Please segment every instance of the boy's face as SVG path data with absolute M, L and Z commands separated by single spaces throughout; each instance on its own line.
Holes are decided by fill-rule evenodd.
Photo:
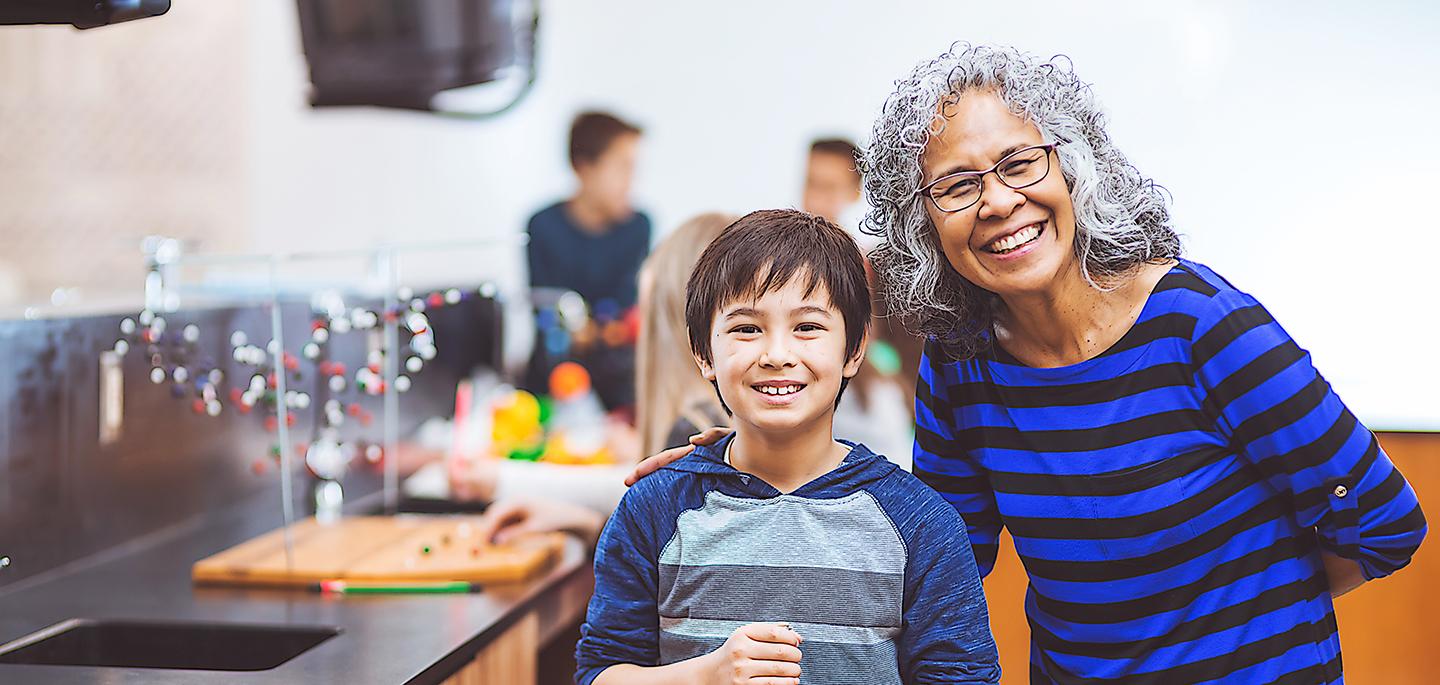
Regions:
M 712 319 L 710 334 L 713 363 L 696 358 L 705 378 L 716 382 L 722 398 L 734 414 L 738 425 L 745 424 L 762 431 L 786 431 L 831 418 L 842 379 L 855 376 L 864 357 L 864 345 L 849 361 L 845 357 L 846 332 L 842 314 L 836 309 L 822 284 L 806 297 L 803 290 L 807 279 L 802 272 L 785 284 L 753 301 L 741 299 L 723 304 Z
M 624 134 L 614 139 L 599 157 L 592 161 L 579 164 L 575 169 L 583 191 L 600 204 L 610 216 L 619 219 L 631 213 L 630 194 L 639 147 L 639 134 Z
M 846 209 L 860 199 L 860 187 L 858 175 L 854 170 L 854 162 L 842 155 L 825 152 L 812 152 L 809 156 L 801 208 L 810 213 L 838 222 Z

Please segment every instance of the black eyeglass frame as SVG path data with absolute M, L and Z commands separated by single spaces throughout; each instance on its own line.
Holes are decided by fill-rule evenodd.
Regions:
M 942 176 L 914 191 L 916 195 L 924 195 L 940 213 L 955 213 L 967 210 L 979 203 L 983 195 L 983 177 L 993 172 L 1002 184 L 1013 190 L 1018 190 L 1035 185 L 1047 178 L 1050 170 L 1049 156 L 1063 143 L 1048 143 L 1022 148 L 1007 155 L 986 171 L 962 171 Z M 1012 185 L 997 170 L 1015 156 L 1037 149 L 1046 150 L 1046 172 L 1035 180 L 1020 186 Z M 974 202 L 956 209 L 944 209 L 930 191 L 940 183 L 962 176 L 974 177 L 981 183 L 981 190 Z

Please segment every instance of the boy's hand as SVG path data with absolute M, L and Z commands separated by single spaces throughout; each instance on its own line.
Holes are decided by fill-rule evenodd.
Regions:
M 802 654 L 799 648 L 802 638 L 785 624 L 775 623 L 754 623 L 739 627 L 721 647 L 702 658 L 707 661 L 702 682 L 706 685 L 798 685 L 801 672 L 800 662 Z
M 712 427 L 696 435 L 692 435 L 689 439 L 690 444 L 668 449 L 642 460 L 625 480 L 626 486 L 632 486 L 642 478 L 664 466 L 688 455 L 696 445 L 708 445 L 713 444 L 733 431 L 729 428 Z

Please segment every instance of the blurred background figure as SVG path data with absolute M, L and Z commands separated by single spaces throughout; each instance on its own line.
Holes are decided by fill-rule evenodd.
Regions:
M 630 195 L 642 130 L 607 113 L 583 112 L 574 119 L 569 134 L 569 160 L 578 185 L 573 196 L 542 209 L 529 220 L 527 253 L 531 286 L 561 288 L 576 291 L 595 307 L 614 306 L 623 309 L 635 305 L 637 288 L 636 276 L 650 246 L 651 228 L 649 217 L 632 207 Z
M 638 272 L 651 244 L 651 219 L 633 207 L 630 196 L 642 130 L 636 126 L 603 112 L 583 112 L 574 119 L 569 134 L 569 160 L 577 182 L 573 196 L 541 210 L 529 219 L 527 252 L 530 286 L 535 289 L 557 289 L 577 292 L 588 306 L 589 314 L 599 326 L 622 320 L 636 303 Z M 634 348 L 625 342 L 607 339 L 583 360 L 606 407 L 613 410 L 633 405 Z M 538 356 L 531 363 L 531 385 L 548 374 L 553 365 Z M 544 352 L 544 345 L 536 345 L 537 352 Z
M 805 211 L 825 218 L 841 226 L 854 230 L 851 211 L 861 198 L 861 182 L 859 173 L 856 169 L 858 147 L 849 140 L 838 138 L 824 138 L 812 142 L 807 160 L 801 208 Z

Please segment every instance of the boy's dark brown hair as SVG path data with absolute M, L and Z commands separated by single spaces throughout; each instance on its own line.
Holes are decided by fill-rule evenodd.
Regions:
M 714 361 L 709 336 L 714 317 L 726 303 L 742 299 L 755 299 L 786 286 L 793 278 L 804 278 L 805 296 L 823 286 L 844 321 L 846 342 L 845 360 L 852 359 L 859 353 L 872 315 L 872 303 L 863 258 L 853 238 L 844 229 L 820 217 L 796 209 L 753 211 L 730 225 L 702 252 L 688 280 L 685 317 L 692 353 L 708 362 Z M 840 393 L 844 392 L 848 379 L 842 381 Z
M 570 132 L 569 149 L 569 157 L 572 167 L 577 167 L 582 164 L 594 162 L 603 154 L 616 139 L 624 135 L 638 135 L 642 133 L 641 129 L 610 114 L 602 112 L 589 111 L 580 113 L 573 121 Z

